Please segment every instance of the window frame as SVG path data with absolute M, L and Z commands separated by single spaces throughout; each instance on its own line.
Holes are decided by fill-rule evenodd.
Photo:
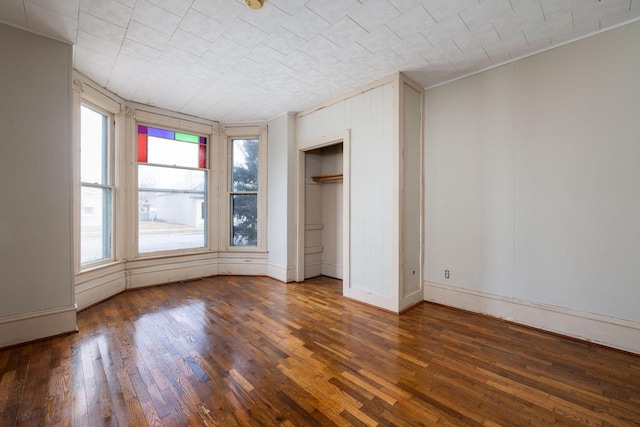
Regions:
M 113 101 L 104 97 L 85 85 L 76 107 L 77 119 L 77 159 L 74 163 L 76 168 L 75 213 L 76 217 L 75 226 L 76 233 L 75 244 L 75 269 L 78 273 L 116 262 L 117 257 L 116 210 L 117 205 L 116 190 L 116 115 L 120 106 Z M 94 261 L 83 263 L 81 259 L 82 247 L 82 237 L 81 233 L 82 221 L 82 188 L 91 188 L 108 189 L 110 194 L 109 219 L 109 226 L 110 256 Z M 86 183 L 82 181 L 81 147 L 82 143 L 81 139 L 82 135 L 81 110 L 83 106 L 107 117 L 107 145 L 106 149 L 107 155 L 105 160 L 107 169 L 106 176 L 106 184 Z
M 223 127 L 221 132 L 224 138 L 222 146 L 221 160 L 222 190 L 219 239 L 219 246 L 222 251 L 246 253 L 266 252 L 267 244 L 266 238 L 267 234 L 267 204 L 267 125 L 254 126 Z M 233 169 L 232 148 L 233 140 L 254 139 L 258 141 L 258 190 L 247 192 L 232 191 L 232 175 Z M 257 246 L 240 246 L 232 245 L 232 219 L 233 215 L 231 199 L 233 194 L 257 194 Z
M 211 213 L 213 212 L 211 207 L 213 196 L 211 191 L 213 174 L 212 159 L 212 151 L 213 139 L 211 133 L 211 126 L 201 125 L 194 122 L 188 122 L 181 120 L 177 123 L 169 117 L 147 112 L 137 111 L 133 131 L 134 135 L 132 147 L 132 183 L 135 190 L 131 192 L 132 220 L 132 226 L 135 236 L 129 244 L 132 249 L 133 259 L 143 259 L 205 253 L 212 251 L 212 237 L 211 228 L 213 230 Z M 205 245 L 197 248 L 172 249 L 149 252 L 140 252 L 139 245 L 139 221 L 140 215 L 138 203 L 139 197 L 139 190 L 138 173 L 140 165 L 170 169 L 204 171 L 205 175 L 205 187 L 204 191 L 206 203 L 204 226 L 204 235 Z M 205 168 L 196 168 L 185 166 L 176 166 L 153 163 L 140 163 L 137 156 L 138 126 L 144 126 L 182 133 L 188 133 L 207 138 Z

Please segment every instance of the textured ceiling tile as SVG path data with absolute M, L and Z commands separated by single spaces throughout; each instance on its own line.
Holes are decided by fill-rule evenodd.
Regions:
M 232 21 L 224 32 L 224 37 L 225 37 L 243 46 L 251 48 L 261 42 L 267 37 L 267 33 L 264 32 L 239 18 Z
M 627 10 L 607 12 L 600 20 L 600 26 L 603 28 L 615 25 L 637 17 L 637 12 L 636 14 L 634 10 Z
M 187 67 L 198 62 L 199 56 L 193 54 L 187 51 L 178 48 L 173 46 L 168 46 L 163 52 L 159 59 L 159 60 L 163 61 L 167 61 L 174 64 L 179 64 Z
M 477 0 L 449 0 L 445 1 L 439 0 L 420 0 L 420 2 L 428 12 L 437 22 L 441 22 L 450 18 L 465 10 L 478 4 Z M 532 0 L 525 0 L 530 1 Z
M 332 57 L 340 51 L 342 48 L 332 41 L 328 39 L 322 35 L 318 35 L 308 42 L 301 47 L 300 50 L 307 53 L 318 61 L 322 61 L 326 58 Z
M 129 39 L 125 39 L 121 47 L 120 52 L 129 56 L 143 60 L 151 63 L 155 63 L 161 55 L 162 51 L 157 49 L 151 48 Z
M 282 61 L 285 55 L 278 51 L 270 47 L 262 43 L 254 47 L 251 51 L 249 55 L 257 61 L 267 65 L 271 65 Z
M 213 69 L 208 68 L 201 64 L 195 64 L 190 67 L 189 75 L 202 81 L 208 83 L 202 86 L 204 91 L 212 83 L 222 78 L 222 74 Z
M 27 25 L 26 13 L 25 13 L 23 0 L 2 0 L 0 3 L 0 14 L 1 20 L 18 26 L 23 28 L 27 28 L 28 24 Z
M 28 0 L 24 3 L 33 3 L 37 5 L 45 8 L 54 12 L 73 18 L 77 18 L 79 9 L 79 0 L 66 0 L 62 1 L 58 0 Z
M 181 29 L 201 38 L 211 42 L 215 41 L 221 36 L 225 29 L 224 25 L 221 23 L 212 19 L 205 15 L 192 9 L 188 11 L 180 24 Z
M 427 54 L 434 46 L 420 34 L 415 35 L 391 47 L 392 50 L 406 61 L 412 61 L 417 58 L 424 62 L 425 60 L 423 54 Z
M 197 56 L 201 56 L 211 47 L 209 42 L 190 33 L 178 28 L 169 41 L 169 45 L 197 55 Z
M 548 40 L 552 40 L 551 34 L 558 33 L 572 32 L 573 30 L 571 15 L 564 15 L 559 19 L 554 20 L 556 21 L 547 22 L 543 25 L 538 26 L 524 31 L 525 36 L 528 43 L 535 45 Z
M 527 3 L 528 8 L 523 7 L 517 8 L 515 13 L 505 13 L 504 16 L 498 18 L 492 21 L 492 22 L 501 38 L 516 37 L 524 30 L 533 28 L 539 25 L 543 25 L 545 22 L 544 16 L 538 2 Z
M 447 19 L 436 26 L 430 28 L 422 33 L 423 36 L 433 44 L 437 46 L 447 43 L 456 38 L 462 37 L 470 33 L 469 29 L 465 25 L 459 16 L 456 15 Z
M 143 79 L 138 76 L 129 77 L 131 73 L 129 69 L 114 66 L 114 67 L 106 87 L 109 90 L 124 99 L 132 100 L 140 83 Z
M 294 0 L 269 0 L 268 2 L 278 8 L 290 15 L 294 14 L 301 9 L 305 5 L 306 1 Z
M 154 64 L 150 63 L 139 58 L 132 57 L 121 52 L 118 56 L 116 61 L 114 65 L 114 72 L 122 71 L 127 70 L 134 77 L 140 80 L 145 80 L 151 71 L 153 70 Z
M 385 71 L 395 69 L 396 65 L 402 63 L 403 59 L 394 52 L 389 49 L 380 51 L 371 57 L 366 59 L 365 63 L 370 66 L 376 70 L 381 71 Z
M 208 51 L 199 59 L 198 64 L 210 70 L 224 74 L 225 70 L 229 70 L 234 65 L 235 61 L 225 57 L 219 55 L 212 51 Z
M 189 9 L 194 0 L 147 0 L 149 1 L 157 6 L 162 8 L 178 16 L 183 17 Z
M 356 7 L 351 10 L 349 14 L 350 17 L 361 26 L 370 32 L 375 30 L 389 21 L 399 16 L 400 12 L 390 3 L 386 0 L 369 0 L 364 4 Z
M 400 13 L 404 13 L 412 9 L 421 3 L 417 0 L 388 0 L 390 4 L 396 8 Z
M 526 49 L 528 45 L 525 38 L 523 33 L 521 32 L 519 37 L 515 37 L 506 39 L 499 39 L 491 43 L 483 45 L 483 47 L 489 56 L 494 59 L 502 58 L 509 55 L 512 51 Z
M 181 18 L 145 0 L 139 0 L 135 7 L 132 19 L 158 31 L 162 32 L 169 35 L 173 34 L 180 22 Z
M 308 69 L 312 69 L 317 64 L 317 60 L 306 54 L 300 51 L 295 51 L 285 57 L 282 63 L 291 68 L 298 71 Z
M 277 7 L 270 2 L 266 2 L 261 10 L 253 10 L 249 8 L 245 8 L 239 15 L 239 18 L 266 33 L 269 34 L 276 30 L 284 22 L 291 16 Z
M 356 0 L 327 1 L 328 0 L 310 0 L 305 6 L 310 9 L 327 21 L 331 23 L 334 23 L 346 16 L 351 9 L 360 6 L 360 3 Z
M 113 43 L 83 31 L 78 31 L 77 36 L 77 42 L 76 46 L 80 46 L 90 50 L 94 50 L 101 53 L 114 58 L 118 55 L 121 45 L 119 44 Z
M 126 29 L 107 21 L 84 12 L 79 13 L 78 30 L 88 33 L 113 43 L 121 44 L 123 41 L 126 33 Z
M 339 53 L 335 55 L 335 59 L 336 58 L 347 64 L 352 65 L 360 63 L 364 60 L 373 56 L 373 53 L 368 50 L 361 45 L 357 41 L 343 48 Z
M 116 1 L 125 5 L 133 9 L 134 8 L 137 1 L 138 0 L 116 0 Z M 80 0 L 83 1 L 85 0 Z
M 326 38 L 343 47 L 352 43 L 361 37 L 367 34 L 368 32 L 349 17 L 346 16 L 321 33 L 326 37 Z
M 114 61 L 115 63 L 115 58 L 113 58 L 113 62 L 109 65 L 101 64 L 97 61 L 93 61 L 88 57 L 84 57 L 80 59 L 77 59 L 73 65 L 77 68 L 82 68 L 83 74 L 101 86 L 106 87 L 109 77 L 110 72 Z
M 220 37 L 210 47 L 209 51 L 218 55 L 223 56 L 232 60 L 241 58 L 247 55 L 250 50 L 231 40 L 224 37 Z
M 268 37 L 265 39 L 264 44 L 281 53 L 286 55 L 295 50 L 298 46 L 302 45 L 305 41 L 287 29 L 281 27 L 275 31 Z
M 133 13 L 133 9 L 125 5 L 114 0 L 82 0 L 80 4 L 80 10 L 88 13 L 125 28 L 127 28 L 130 20 Z
M 281 26 L 307 41 L 330 26 L 330 23 L 318 15 L 307 7 L 303 7 L 297 12 L 283 23 Z
M 471 50 L 476 50 L 486 44 L 494 43 L 501 39 L 493 26 L 489 24 L 481 28 L 478 28 L 471 33 L 466 34 L 453 40 L 456 45 L 464 52 Z
M 247 57 L 235 62 L 231 70 L 234 76 L 242 77 L 244 79 L 243 86 L 249 85 L 253 85 L 256 80 L 255 78 L 262 75 L 265 67 L 264 65 L 257 62 L 252 59 Z
M 607 0 L 609 1 L 591 3 L 587 2 L 580 3 L 574 10 L 574 18 L 577 22 L 589 19 L 592 15 L 597 13 L 600 19 L 605 19 L 609 16 L 615 16 L 615 15 L 629 10 L 630 5 L 629 0 Z
M 62 14 L 50 10 L 35 4 L 27 2 L 25 6 L 27 18 L 29 25 L 29 29 L 40 33 L 49 35 L 59 40 L 71 43 L 75 43 L 77 34 L 77 20 Z
M 368 50 L 374 53 L 385 51 L 389 49 L 396 44 L 402 41 L 397 35 L 386 26 L 382 26 L 376 30 L 359 38 L 358 42 Z
M 170 36 L 159 31 L 132 20 L 129 25 L 125 38 L 155 49 L 162 50 L 167 46 Z
M 85 48 L 81 46 L 75 46 L 76 60 L 77 63 L 89 63 L 94 64 L 99 67 L 108 72 L 115 65 L 116 57 L 107 55 L 101 52 L 90 49 Z
M 420 32 L 427 31 L 431 28 L 437 25 L 436 21 L 427 13 L 423 6 L 419 5 L 390 21 L 387 25 L 395 34 L 404 39 Z
M 485 0 L 485 1 L 465 10 L 460 13 L 460 15 L 466 25 L 472 32 L 477 29 L 482 28 L 499 18 L 514 12 L 507 0 Z
M 204 14 L 215 20 L 226 23 L 230 22 L 237 17 L 245 8 L 241 3 L 235 0 L 195 0 L 191 7 L 191 8 Z

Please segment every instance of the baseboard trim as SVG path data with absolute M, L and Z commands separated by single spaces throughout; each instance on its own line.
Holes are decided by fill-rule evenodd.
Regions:
M 275 264 L 269 263 L 267 265 L 267 276 L 282 282 L 287 283 L 295 281 L 295 266 L 289 266 L 287 267 Z
M 83 310 L 89 307 L 107 299 L 124 291 L 126 287 L 126 280 L 125 273 L 122 269 L 121 271 L 116 272 L 81 283 L 76 283 L 75 292 L 76 304 L 79 310 Z
M 478 292 L 429 282 L 424 283 L 424 300 L 469 311 L 517 323 L 558 334 L 606 346 L 633 353 L 640 354 L 640 323 L 553 306 Z
M 67 306 L 9 316 L 0 317 L 0 348 L 8 347 L 13 345 L 37 340 L 70 332 L 77 331 L 76 318 L 76 305 Z

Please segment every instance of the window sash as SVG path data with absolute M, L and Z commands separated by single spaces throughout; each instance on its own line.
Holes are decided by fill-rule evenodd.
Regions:
M 101 143 L 99 148 L 100 152 L 100 182 L 88 182 L 82 180 L 82 157 L 80 157 L 80 167 L 78 171 L 80 192 L 79 191 L 78 216 L 78 228 L 80 232 L 77 240 L 79 247 L 77 264 L 80 271 L 113 261 L 115 257 L 115 197 L 114 174 L 115 155 L 114 146 L 115 142 L 114 121 L 114 114 L 94 103 L 82 99 L 79 106 L 79 118 L 82 118 L 82 107 L 101 115 L 102 127 Z M 84 189 L 102 190 L 102 199 L 99 203 L 101 209 L 100 216 L 99 229 L 93 230 L 92 233 L 98 233 L 102 241 L 96 244 L 95 240 L 87 237 L 87 227 L 83 193 Z M 82 120 L 80 120 L 79 148 L 82 149 Z M 100 257 L 86 255 L 91 252 L 100 253 Z

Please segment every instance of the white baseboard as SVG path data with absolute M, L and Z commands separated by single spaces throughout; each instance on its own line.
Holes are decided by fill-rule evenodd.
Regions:
M 420 289 L 406 296 L 401 298 L 399 304 L 399 310 L 402 311 L 406 309 L 416 305 L 424 301 L 424 293 L 422 289 Z
M 76 305 L 62 307 L 32 312 L 9 316 L 0 317 L 0 348 L 26 342 L 70 332 L 77 331 L 76 318 Z
M 433 283 L 425 282 L 424 289 L 424 300 L 483 314 L 579 339 L 635 353 L 640 354 L 640 323 L 589 313 L 488 294 Z
M 183 258 L 177 257 L 176 258 L 152 260 L 144 260 L 127 262 L 126 271 L 126 288 L 130 289 L 194 279 L 211 276 L 219 274 L 219 265 L 217 257 L 198 259 Z
M 117 294 L 125 290 L 126 286 L 126 279 L 124 270 L 121 270 L 83 282 L 76 281 L 75 293 L 76 303 L 79 310 L 86 308 Z
M 295 281 L 295 267 L 291 266 L 285 267 L 280 265 L 268 263 L 267 266 L 267 276 L 283 282 L 287 283 Z
M 343 277 L 343 266 L 335 263 L 323 262 L 322 267 L 322 275 L 328 276 L 333 278 L 342 279 Z
M 218 274 L 222 275 L 237 276 L 266 276 L 268 271 L 267 260 L 262 258 L 223 258 L 219 260 Z
M 306 279 L 316 277 L 321 275 L 322 273 L 322 261 L 320 260 L 316 262 L 305 263 L 304 268 L 304 279 Z
M 395 313 L 399 313 L 398 301 L 393 298 L 378 295 L 363 291 L 351 287 L 349 288 L 343 288 L 343 295 L 348 298 Z

